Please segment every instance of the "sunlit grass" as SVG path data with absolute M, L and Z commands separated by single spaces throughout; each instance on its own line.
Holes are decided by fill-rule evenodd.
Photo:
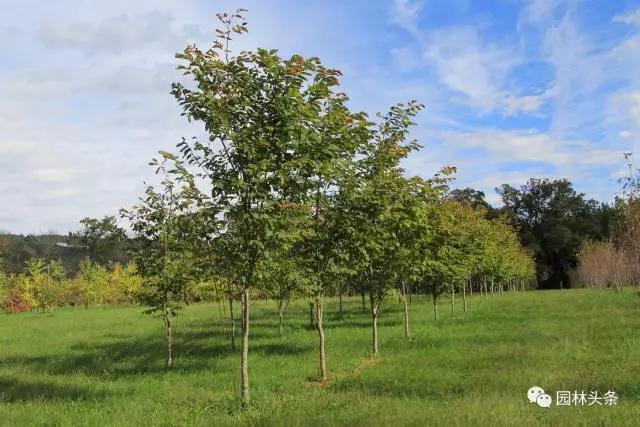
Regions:
M 219 317 L 219 307 L 209 303 L 186 308 L 176 322 L 175 366 L 170 372 L 163 368 L 164 351 L 161 320 L 144 315 L 139 307 L 126 308 L 62 309 L 49 314 L 0 315 L 0 425 L 204 425 L 247 424 L 258 425 L 637 425 L 640 413 L 640 298 L 629 291 L 570 290 L 509 294 L 487 298 L 474 295 L 469 313 L 463 313 L 460 300 L 453 315 L 445 299 L 441 305 L 441 320 L 434 322 L 430 299 L 414 297 L 411 307 L 412 339 L 404 339 L 401 306 L 393 296 L 384 301 L 380 327 L 380 357 L 373 359 L 369 356 L 371 335 L 368 313 L 362 313 L 359 298 L 346 299 L 344 319 L 338 320 L 337 303 L 329 302 L 326 316 L 327 362 L 331 381 L 325 385 L 317 384 L 317 334 L 308 328 L 308 306 L 301 300 L 287 310 L 284 336 L 279 337 L 276 308 L 272 302 L 256 301 L 252 309 L 250 368 L 252 404 L 243 409 L 238 401 L 239 351 L 231 349 Z M 540 408 L 528 403 L 525 392 L 531 385 L 539 385 L 555 398 L 556 390 L 615 390 L 619 396 L 618 406 Z

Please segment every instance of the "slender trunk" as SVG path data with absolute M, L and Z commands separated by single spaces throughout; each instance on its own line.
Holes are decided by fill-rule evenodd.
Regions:
M 466 281 L 463 281 L 462 284 L 463 302 L 464 311 L 466 314 L 467 310 L 467 306 L 466 289 Z M 471 285 L 470 279 L 469 282 Z
M 226 313 L 226 309 L 224 309 L 224 315 L 223 313 L 223 309 L 225 303 L 227 303 L 220 300 L 221 299 L 216 298 L 216 302 L 218 307 L 219 314 L 220 328 L 224 331 L 224 335 L 228 340 L 229 336 L 227 326 Z
M 453 285 L 452 284 L 451 291 L 451 313 L 453 314 L 455 311 L 455 289 Z
M 325 338 L 323 328 L 323 306 L 322 301 L 320 297 L 316 297 L 316 311 L 315 309 L 316 316 L 315 320 L 316 326 L 319 336 L 319 355 L 320 369 L 321 381 L 326 382 L 327 380 L 327 374 L 325 352 Z
M 166 367 L 170 369 L 173 365 L 172 348 L 172 333 L 171 314 L 168 306 L 165 306 L 164 314 L 165 330 L 165 337 L 167 348 L 167 352 Z
M 406 290 L 406 286 L 403 280 L 402 285 L 402 295 L 401 299 L 403 304 L 404 310 L 404 319 L 405 337 L 409 337 L 410 335 L 409 322 L 409 312 L 407 300 Z
M 284 304 L 282 301 L 278 301 L 278 305 L 279 325 L 279 335 L 282 336 L 283 334 L 283 314 Z
M 343 296 L 341 292 L 339 295 L 339 318 L 342 319 L 343 317 Z
M 233 298 L 231 295 L 229 298 L 230 318 L 231 340 L 232 349 L 235 349 L 235 322 L 234 313 L 233 302 Z
M 471 278 L 469 280 L 470 299 L 474 298 L 473 297 L 473 282 Z
M 495 279 L 491 278 L 491 288 L 490 290 L 491 292 L 492 297 L 494 293 L 494 280 Z
M 249 387 L 248 364 L 249 329 L 249 319 L 250 297 L 249 288 L 244 288 L 242 296 L 242 340 L 241 363 L 241 377 L 242 399 L 246 404 L 249 400 Z
M 372 352 L 374 356 L 378 355 L 378 328 L 377 330 L 378 311 L 379 303 L 375 302 L 372 294 L 370 297 L 371 302 L 372 324 Z
M 438 307 L 437 298 L 434 294 L 433 296 L 433 300 L 434 316 L 435 320 L 438 320 Z

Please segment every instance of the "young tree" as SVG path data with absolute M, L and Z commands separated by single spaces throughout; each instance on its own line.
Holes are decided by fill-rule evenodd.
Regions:
M 370 302 L 372 325 L 372 354 L 378 355 L 378 320 L 382 301 L 389 291 L 395 287 L 398 280 L 396 272 L 388 267 L 388 261 L 397 254 L 400 246 L 397 234 L 397 225 L 403 216 L 403 196 L 407 184 L 400 162 L 412 151 L 418 148 L 416 140 L 406 141 L 410 126 L 414 124 L 411 119 L 424 107 L 413 101 L 406 105 L 400 104 L 393 106 L 387 114 L 381 117 L 381 122 L 363 152 L 363 156 L 358 162 L 358 171 L 351 200 L 351 217 L 352 241 L 357 254 L 359 274 L 366 287 Z
M 279 321 L 279 335 L 283 335 L 283 320 L 284 310 L 294 295 L 301 293 L 308 281 L 308 273 L 304 265 L 304 260 L 301 254 L 301 243 L 306 231 L 310 226 L 310 218 L 307 211 L 294 204 L 285 204 L 275 219 L 276 223 L 275 228 L 280 240 L 279 250 L 261 262 L 258 268 L 264 270 L 265 284 L 264 288 L 267 295 L 273 298 L 276 303 Z M 284 236 L 288 236 L 288 244 L 282 244 Z M 295 231 L 291 230 L 302 230 L 302 232 Z
M 299 203 L 305 201 L 310 192 L 317 187 L 318 169 L 327 164 L 326 159 L 338 156 L 341 152 L 325 138 L 327 122 L 347 99 L 336 91 L 340 72 L 322 66 L 318 58 L 305 59 L 297 54 L 285 60 L 274 50 L 243 51 L 233 57 L 229 47 L 232 35 L 247 32 L 241 9 L 234 13 L 217 15 L 224 26 L 218 32 L 219 39 L 210 49 L 204 50 L 190 45 L 176 57 L 184 61 L 180 68 L 195 81 L 193 87 L 175 83 L 172 92 L 182 107 L 187 118 L 202 123 L 209 136 L 207 141 L 184 140 L 178 145 L 182 158 L 195 172 L 198 179 L 206 182 L 207 199 L 202 201 L 211 215 L 224 220 L 224 226 L 216 232 L 215 240 L 222 241 L 220 255 L 232 273 L 231 282 L 237 286 L 242 298 L 241 390 L 244 402 L 249 400 L 248 355 L 249 341 L 249 314 L 251 291 L 256 286 L 263 287 L 268 270 L 261 267 L 270 256 L 290 244 L 292 230 L 277 233 L 277 219 L 286 203 Z M 350 118 L 346 115 L 336 113 L 336 117 Z
M 194 275 L 193 249 L 188 242 L 192 232 L 189 213 L 192 204 L 190 195 L 192 181 L 182 189 L 176 188 L 176 183 L 170 177 L 166 169 L 166 162 L 175 160 L 169 153 L 160 152 L 166 159 L 159 164 L 155 159 L 151 165 L 159 165 L 158 170 L 165 174 L 158 190 L 149 185 L 139 204 L 130 210 L 123 210 L 121 214 L 130 221 L 131 227 L 136 236 L 132 250 L 133 258 L 143 278 L 143 289 L 140 296 L 141 302 L 149 307 L 146 313 L 160 315 L 163 319 L 167 349 L 166 368 L 173 367 L 173 340 L 172 323 L 187 294 L 186 288 L 192 283 Z

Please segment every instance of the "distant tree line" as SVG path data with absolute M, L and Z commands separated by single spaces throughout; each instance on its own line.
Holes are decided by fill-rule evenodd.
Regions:
M 80 267 L 82 261 L 87 258 L 93 262 L 105 266 L 112 266 L 116 264 L 126 264 L 130 258 L 128 253 L 130 242 L 124 229 L 117 225 L 116 217 L 106 216 L 100 219 L 92 218 L 85 218 L 80 221 L 81 229 L 75 232 L 71 232 L 65 235 L 59 234 L 23 235 L 0 233 L 0 259 L 6 273 L 15 274 L 25 274 L 28 269 L 28 261 L 37 258 L 47 261 L 56 261 L 63 269 L 66 276 L 70 277 L 76 274 Z
M 628 222 L 631 214 L 625 214 L 637 203 L 627 198 L 619 198 L 614 206 L 587 199 L 582 194 L 575 191 L 568 180 L 533 179 L 518 189 L 506 184 L 497 189 L 502 201 L 502 207 L 495 207 L 488 203 L 484 192 L 470 188 L 451 190 L 446 197 L 467 206 L 484 209 L 486 218 L 493 219 L 506 214 L 516 227 L 522 243 L 531 250 L 535 258 L 538 287 L 544 289 L 578 286 L 576 272 L 580 251 L 585 257 L 594 256 L 601 263 L 605 257 L 609 259 L 606 264 L 618 263 L 622 266 L 616 269 L 622 277 L 630 277 L 631 261 L 622 261 L 629 253 L 616 252 L 621 238 L 629 235 L 623 230 L 634 229 Z M 20 274 L 26 272 L 29 259 L 36 258 L 60 263 L 68 277 L 76 274 L 83 259 L 87 258 L 96 263 L 106 266 L 127 263 L 130 259 L 129 251 L 133 242 L 123 229 L 117 225 L 116 217 L 101 218 L 86 218 L 81 221 L 81 230 L 64 235 L 51 234 L 31 235 L 0 234 L 0 256 L 6 273 Z M 596 268 L 593 274 L 604 274 L 601 269 Z M 593 246 L 597 242 L 608 242 L 601 246 Z M 584 265 L 596 265 L 592 262 Z M 596 248 L 600 255 L 595 255 Z
M 539 289 L 555 289 L 579 286 L 575 272 L 578 264 L 578 257 L 584 243 L 607 241 L 622 226 L 621 217 L 622 205 L 613 206 L 585 198 L 584 194 L 576 192 L 569 180 L 531 179 L 519 188 L 505 184 L 496 189 L 501 198 L 502 207 L 498 208 L 493 207 L 486 202 L 484 193 L 470 188 L 453 190 L 449 197 L 470 206 L 480 206 L 487 210 L 488 217 L 495 217 L 502 214 L 507 215 L 517 227 L 521 242 L 533 253 L 536 263 L 536 275 Z

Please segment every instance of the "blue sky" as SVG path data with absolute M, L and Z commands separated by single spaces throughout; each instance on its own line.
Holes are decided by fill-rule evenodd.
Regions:
M 408 173 L 428 176 L 445 164 L 458 166 L 457 187 L 471 186 L 485 191 L 490 201 L 498 203 L 494 188 L 505 182 L 518 186 L 531 177 L 567 177 L 589 197 L 611 202 L 619 186 L 616 180 L 626 172 L 622 152 L 636 151 L 640 138 L 640 7 L 638 0 L 529 0 L 247 1 L 175 1 L 161 0 L 59 1 L 53 2 L 0 0 L 0 93 L 0 193 L 4 198 L 0 216 L 0 230 L 24 233 L 73 230 L 84 216 L 116 215 L 119 208 L 132 205 L 143 190 L 143 181 L 153 181 L 153 170 L 146 165 L 159 149 L 171 149 L 182 137 L 200 133 L 198 128 L 185 122 L 169 92 L 170 83 L 180 78 L 173 55 L 188 43 L 210 44 L 218 11 L 248 8 L 249 35 L 236 42 L 236 48 L 279 48 L 283 55 L 320 56 L 325 64 L 344 71 L 343 88 L 350 95 L 352 108 L 375 113 L 398 101 L 416 99 L 426 105 L 413 134 L 425 147 L 405 162 Z

